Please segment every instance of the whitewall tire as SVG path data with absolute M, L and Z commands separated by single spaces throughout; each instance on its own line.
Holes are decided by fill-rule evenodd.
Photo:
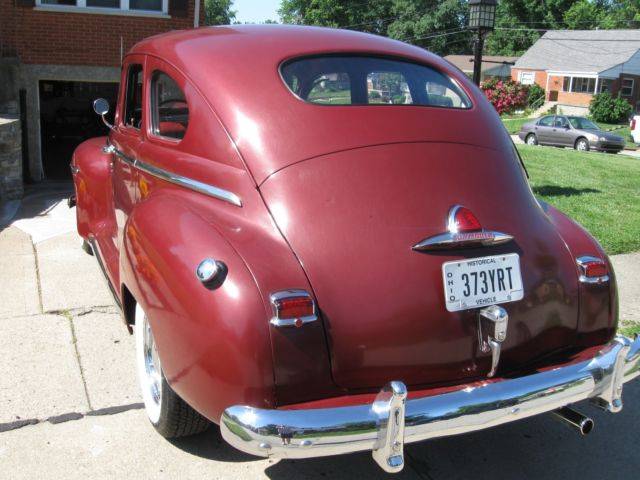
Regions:
M 169 385 L 163 373 L 151 326 L 144 311 L 138 303 L 135 310 L 135 329 L 136 359 L 139 382 L 147 415 L 151 423 L 160 434 L 167 438 L 171 438 L 190 435 L 202 432 L 209 427 L 210 422 L 191 407 L 178 396 Z

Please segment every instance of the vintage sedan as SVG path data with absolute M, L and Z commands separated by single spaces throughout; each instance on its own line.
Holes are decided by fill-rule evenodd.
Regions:
M 305 458 L 368 450 L 386 472 L 402 470 L 404 443 L 473 431 L 551 411 L 586 434 L 594 423 L 568 406 L 585 399 L 613 413 L 622 409 L 622 385 L 640 374 L 640 342 L 616 335 L 618 316 L 615 276 L 608 258 L 593 237 L 559 211 L 533 197 L 524 166 L 494 109 L 466 76 L 433 53 L 397 41 L 351 31 L 291 26 L 234 26 L 174 32 L 141 41 L 124 58 L 120 93 L 109 138 L 96 138 L 79 145 L 72 159 L 78 231 L 101 265 L 128 329 L 135 332 L 140 383 L 149 419 L 162 436 L 190 435 L 218 423 L 225 440 L 246 453 L 275 458 Z M 96 112 L 105 114 L 107 102 L 96 100 Z
M 610 153 L 617 153 L 625 148 L 625 139 L 618 135 L 603 131 L 600 127 L 587 118 L 575 116 L 555 115 L 548 115 L 524 124 L 518 134 L 519 138 L 529 145 L 546 145 L 575 148 L 580 151 L 587 151 L 592 150 Z

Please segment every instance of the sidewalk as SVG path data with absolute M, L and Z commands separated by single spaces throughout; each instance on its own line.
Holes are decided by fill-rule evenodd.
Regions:
M 45 194 L 29 194 L 10 227 L 0 227 L 0 429 L 0 472 L 7 478 L 181 478 L 387 478 L 366 453 L 302 461 L 280 461 L 248 457 L 225 444 L 215 427 L 196 437 L 169 442 L 157 435 L 146 419 L 137 385 L 134 363 L 134 343 L 120 319 L 94 258 L 83 253 L 75 228 L 75 213 L 63 202 L 68 194 L 67 185 L 57 185 Z M 583 479 L 635 478 L 640 468 L 635 429 L 640 422 L 640 381 L 625 387 L 625 408 L 621 414 L 609 415 L 585 405 L 579 407 L 597 421 L 595 431 L 586 439 L 546 415 L 472 434 L 407 446 L 407 468 L 397 477 L 422 479 L 573 478 L 578 470 Z M 613 257 L 620 285 L 621 318 L 640 319 L 640 253 Z

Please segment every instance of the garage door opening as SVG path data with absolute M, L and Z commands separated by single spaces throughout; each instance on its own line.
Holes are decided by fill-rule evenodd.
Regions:
M 106 116 L 111 123 L 117 97 L 118 83 L 88 82 L 54 81 L 39 81 L 40 114 L 42 158 L 45 178 L 53 180 L 60 180 L 71 179 L 69 166 L 74 149 L 85 140 L 93 137 L 108 135 L 108 130 L 99 117 L 93 112 L 92 105 L 93 100 L 100 97 L 107 99 L 111 107 L 111 112 Z

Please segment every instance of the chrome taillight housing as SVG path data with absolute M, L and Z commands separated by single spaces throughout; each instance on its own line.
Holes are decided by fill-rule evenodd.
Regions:
M 606 261 L 600 258 L 592 256 L 582 256 L 577 258 L 577 264 L 580 271 L 579 281 L 583 283 L 597 284 L 604 283 L 609 281 L 609 270 Z
M 276 292 L 270 295 L 270 300 L 273 310 L 273 316 L 269 323 L 278 327 L 300 327 L 306 324 L 317 320 L 316 308 L 315 303 L 312 297 L 307 291 L 298 289 L 293 289 Z

